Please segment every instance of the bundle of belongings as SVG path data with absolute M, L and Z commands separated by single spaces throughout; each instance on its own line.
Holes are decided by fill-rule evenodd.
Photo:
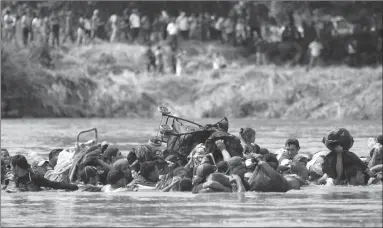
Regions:
M 61 182 L 68 183 L 73 182 L 77 179 L 79 179 L 79 172 L 80 168 L 85 165 L 80 163 L 85 159 L 87 154 L 94 151 L 98 146 L 94 140 L 89 141 L 81 144 L 77 147 L 70 147 L 65 149 L 59 153 L 56 166 L 55 165 L 54 169 L 47 172 L 44 177 L 49 180 L 57 182 Z

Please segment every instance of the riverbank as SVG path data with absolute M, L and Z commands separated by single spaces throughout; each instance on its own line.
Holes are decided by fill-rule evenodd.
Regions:
M 89 46 L 66 48 L 50 52 L 55 66 L 51 68 L 43 67 L 36 56 L 41 51 L 34 49 L 18 49 L 2 46 L 2 118 L 21 117 L 141 117 L 150 118 L 156 115 L 157 106 L 162 105 L 168 106 L 175 114 L 188 118 L 220 117 L 225 116 L 233 118 L 251 117 L 260 118 L 293 119 L 359 119 L 382 120 L 382 67 L 355 69 L 341 66 L 337 67 L 319 68 L 306 72 L 305 67 L 261 66 L 254 66 L 252 57 L 244 58 L 244 51 L 212 44 L 190 43 L 184 44 L 183 48 L 187 51 L 185 73 L 181 78 L 170 74 L 158 75 L 144 73 L 143 54 L 146 47 L 123 44 L 110 44 L 106 43 Z M 212 72 L 210 54 L 219 50 L 229 62 L 227 68 L 218 73 Z

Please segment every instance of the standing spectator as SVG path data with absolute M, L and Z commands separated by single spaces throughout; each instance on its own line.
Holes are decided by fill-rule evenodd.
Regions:
M 97 37 L 99 37 L 99 28 L 101 24 L 101 21 L 99 17 L 99 10 L 97 9 L 96 8 L 93 12 L 93 14 L 91 20 L 91 40 L 93 40 Z
M 23 43 L 26 47 L 28 44 L 29 38 L 31 34 L 31 24 L 32 20 L 30 10 L 27 10 L 23 15 L 21 19 L 22 35 L 23 39 Z
M 169 21 L 170 23 L 170 18 L 166 11 L 163 10 L 161 13 L 160 19 L 159 19 L 162 29 L 161 28 L 162 32 L 162 39 L 165 40 L 167 39 L 167 35 L 168 33 L 167 28 Z
M 42 19 L 41 19 L 39 14 L 36 14 L 32 21 L 32 29 L 34 40 L 37 42 L 41 42 L 42 44 L 43 40 L 42 31 L 43 23 Z
M 56 43 L 57 47 L 59 47 L 59 41 L 60 39 L 59 34 L 60 30 L 59 19 L 57 13 L 53 12 L 52 12 L 50 20 L 52 35 L 52 46 L 55 46 Z
M 243 18 L 239 18 L 237 21 L 235 28 L 236 42 L 237 43 L 244 43 L 244 42 L 246 39 L 246 27 L 245 22 Z
M 321 50 L 323 49 L 323 46 L 320 41 L 318 37 L 316 37 L 314 41 L 313 41 L 309 44 L 310 56 L 310 61 L 308 66 L 307 71 L 312 68 L 316 65 L 319 58 L 321 54 Z
M 144 42 L 148 42 L 150 39 L 151 29 L 151 25 L 149 17 L 146 15 L 144 15 L 141 19 L 141 28 L 143 29 L 141 29 Z
M 7 9 L 3 18 L 4 37 L 3 38 L 7 41 L 12 41 L 14 37 L 15 32 L 16 20 L 12 15 L 11 17 L 11 11 L 8 9 Z
M 178 28 L 175 22 L 175 20 L 176 19 L 172 18 L 167 26 L 167 30 L 169 37 L 169 44 L 172 49 L 172 50 L 176 50 L 178 45 L 177 35 L 178 33 Z
M 194 39 L 197 38 L 196 34 L 198 27 L 198 23 L 196 15 L 193 12 L 189 18 L 189 37 L 190 39 Z
M 210 17 L 208 13 L 206 12 L 207 13 L 203 14 L 201 24 L 201 40 L 204 41 L 208 40 L 209 38 L 210 19 Z
M 87 43 L 91 38 L 91 33 L 92 27 L 91 23 L 92 24 L 90 19 L 86 18 L 84 18 L 83 20 L 84 26 L 84 28 L 86 40 Z
M 155 17 L 152 25 L 153 31 L 151 39 L 152 42 L 159 42 L 157 41 L 162 40 L 163 35 L 162 34 L 162 26 L 160 20 L 160 15 Z
M 347 58 L 349 66 L 356 66 L 358 61 L 357 60 L 357 40 L 353 39 L 351 41 L 347 42 L 347 50 L 348 56 Z
M 214 26 L 216 31 L 217 37 L 218 38 L 222 41 L 220 42 L 223 42 L 223 38 L 222 34 L 224 27 L 223 28 L 224 20 L 225 20 L 224 17 L 220 16 L 222 17 L 219 17 L 217 21 L 216 21 Z
M 181 77 L 183 71 L 184 61 L 184 57 L 186 53 L 183 51 L 178 52 L 175 56 L 175 67 L 176 75 L 177 77 Z
M 164 72 L 164 67 L 163 52 L 160 45 L 159 44 L 156 48 L 155 53 L 154 51 L 155 59 L 156 63 L 155 61 L 156 68 L 158 73 L 163 74 Z
M 234 38 L 235 40 L 234 33 L 234 25 L 233 20 L 229 17 L 227 17 L 223 25 L 224 29 L 225 41 L 229 43 L 234 43 Z
M 251 5 L 247 7 L 247 16 L 248 24 L 250 29 L 249 34 L 251 40 L 254 40 L 254 32 L 256 32 L 259 39 L 263 40 L 262 34 L 261 31 L 261 19 L 264 14 L 268 13 L 266 7 L 262 7 L 262 5 L 254 5 L 258 3 L 254 2 L 252 3 L 254 4 L 249 4 Z
M 77 31 L 77 42 L 76 40 L 77 45 L 79 45 L 86 42 L 87 38 L 86 40 L 87 33 L 86 35 L 85 25 L 85 21 L 81 16 L 79 19 L 79 23 Z
M 122 28 L 123 30 L 124 35 L 126 40 L 130 40 L 130 12 L 129 8 L 125 8 L 123 14 L 122 18 L 123 24 Z
M 216 40 L 218 37 L 217 35 L 217 31 L 215 27 L 215 22 L 216 24 L 217 19 L 215 15 L 212 15 L 209 20 L 210 24 L 209 25 L 209 31 L 210 37 L 212 40 Z
M 180 34 L 183 39 L 188 39 L 189 31 L 189 22 L 187 16 L 186 18 L 186 13 L 182 11 L 176 21 L 177 25 L 179 29 Z
M 46 16 L 45 16 L 42 22 L 42 32 L 43 40 L 44 44 L 48 44 L 49 42 L 49 40 L 51 31 L 50 27 L 51 29 L 49 18 Z
M 118 16 L 116 14 L 112 14 L 109 20 L 109 22 L 111 30 L 110 41 L 111 43 L 115 42 L 117 37 L 118 31 L 118 24 L 117 26 Z
M 141 22 L 138 10 L 137 9 L 133 9 L 132 13 L 129 18 L 130 23 L 130 27 L 132 34 L 132 39 L 134 43 L 138 37 L 140 31 L 141 23 Z
M 152 48 L 151 44 L 148 44 L 147 49 L 145 53 L 146 61 L 147 72 L 149 72 L 153 69 L 155 72 L 156 70 L 156 59 L 154 54 Z
M 70 11 L 68 11 L 65 16 L 64 34 L 63 43 L 66 43 L 67 39 L 69 38 L 72 43 L 74 42 L 74 37 L 72 25 L 73 21 L 72 20 L 72 12 Z

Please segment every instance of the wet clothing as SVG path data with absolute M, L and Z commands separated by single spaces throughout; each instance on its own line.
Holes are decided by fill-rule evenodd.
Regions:
M 16 181 L 16 187 L 20 189 L 22 191 L 42 191 L 41 187 L 44 187 L 56 189 L 62 189 L 69 190 L 73 191 L 78 190 L 78 186 L 74 184 L 69 184 L 58 182 L 54 182 L 47 179 L 42 176 L 32 173 L 34 172 L 29 172 L 28 174 L 22 177 L 17 178 Z
M 366 176 L 367 180 L 368 182 L 368 178 L 367 178 L 368 174 L 366 172 L 367 166 L 355 153 L 348 151 L 346 151 L 342 153 L 343 159 L 343 174 L 340 178 L 341 181 L 344 180 L 352 178 L 345 175 L 347 169 L 353 168 L 358 169 L 360 169 Z M 324 157 L 324 161 L 322 165 L 322 169 L 323 173 L 327 174 L 330 178 L 336 179 L 337 177 L 336 167 L 337 159 L 337 153 L 335 152 L 330 152 L 329 154 Z
M 142 175 L 138 174 L 135 178 L 129 185 L 135 187 L 136 185 L 140 185 L 154 187 L 157 185 L 157 182 L 155 182 L 145 179 Z

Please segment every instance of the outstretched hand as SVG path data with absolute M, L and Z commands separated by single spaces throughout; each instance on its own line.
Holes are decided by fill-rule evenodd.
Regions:
M 215 142 L 215 143 L 218 149 L 222 150 L 221 151 L 226 149 L 226 147 L 223 140 L 218 140 L 216 141 Z

